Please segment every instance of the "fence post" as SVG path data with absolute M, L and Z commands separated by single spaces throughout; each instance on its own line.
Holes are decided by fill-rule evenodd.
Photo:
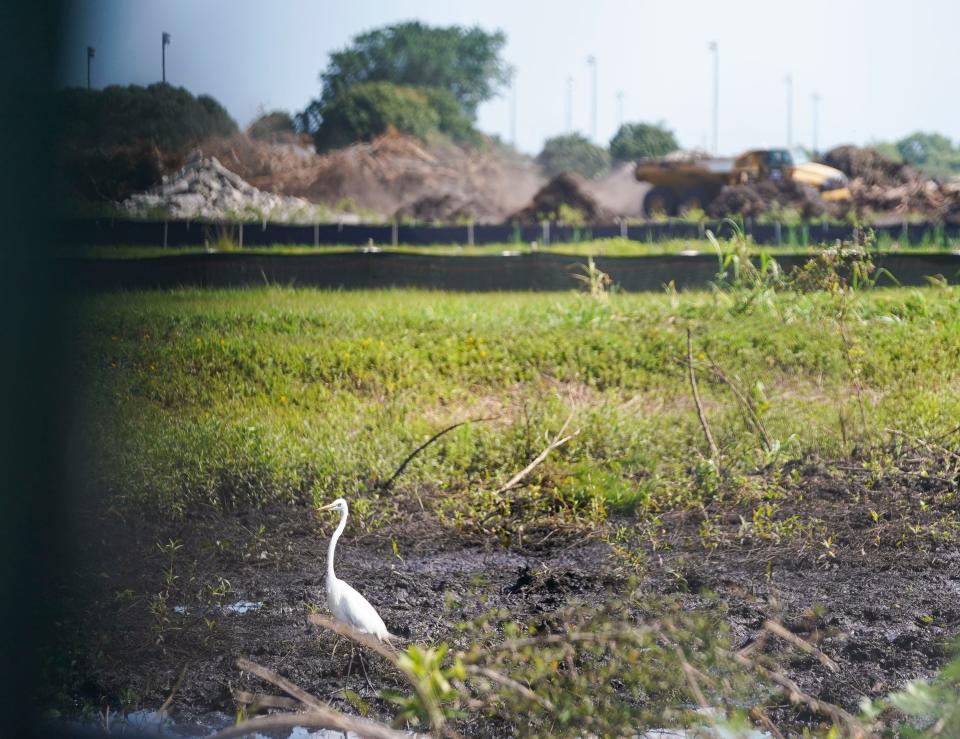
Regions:
M 165 219 L 163 226 L 163 248 L 167 248 L 168 244 L 168 223 Z
M 782 243 L 781 223 L 778 221 L 774 224 L 775 230 L 775 238 L 777 245 L 781 245 Z
M 620 232 L 621 238 L 626 239 L 628 234 L 627 229 L 627 224 L 625 220 L 620 220 Z
M 545 247 L 550 244 L 550 224 L 549 220 L 543 220 L 541 224 L 542 230 L 542 239 Z
M 239 248 L 242 249 L 243 247 L 243 242 L 244 226 L 243 222 L 239 222 Z
M 474 246 L 474 223 L 472 220 L 467 223 L 467 238 L 469 246 Z
M 314 227 L 314 246 L 317 247 L 319 246 L 319 224 L 315 222 Z
M 395 218 L 392 223 L 391 242 L 393 247 L 398 247 L 398 224 Z

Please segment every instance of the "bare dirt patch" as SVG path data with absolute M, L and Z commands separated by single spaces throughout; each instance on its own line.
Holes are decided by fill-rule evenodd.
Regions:
M 931 676 L 946 660 L 950 640 L 960 633 L 960 548 L 957 543 L 959 504 L 957 476 L 942 476 L 923 459 L 906 457 L 896 473 L 881 475 L 855 461 L 840 464 L 798 463 L 780 471 L 779 495 L 771 498 L 758 477 L 755 493 L 653 518 L 623 518 L 609 523 L 628 531 L 632 549 L 642 552 L 640 616 L 654 616 L 664 599 L 721 613 L 730 629 L 735 650 L 747 647 L 777 656 L 785 672 L 810 694 L 855 711 L 860 696 L 879 696 L 914 678 Z M 347 711 L 356 711 L 341 695 L 346 685 L 368 702 L 374 715 L 391 715 L 359 673 L 346 677 L 350 649 L 306 621 L 311 610 L 326 611 L 324 583 L 327 538 L 333 522 L 317 518 L 305 504 L 229 514 L 191 514 L 179 522 L 159 524 L 113 518 L 98 523 L 100 535 L 87 540 L 90 573 L 74 596 L 70 648 L 81 655 L 86 677 L 70 686 L 72 705 L 156 706 L 163 702 L 181 672 L 185 674 L 172 708 L 184 720 L 214 711 L 235 712 L 231 689 L 262 690 L 264 686 L 236 670 L 235 658 L 248 656 Z M 415 503 L 402 506 L 402 523 L 364 534 L 354 516 L 338 552 L 338 575 L 359 588 L 378 608 L 391 631 L 416 642 L 446 641 L 462 647 L 457 624 L 501 608 L 516 622 L 550 623 L 549 615 L 570 604 L 592 605 L 623 596 L 636 569 L 594 529 L 539 531 L 507 546 L 442 527 Z M 763 638 L 763 621 L 774 618 L 828 654 L 841 668 L 835 673 L 776 638 Z M 766 709 L 783 726 L 809 725 L 819 720 L 773 695 Z M 375 687 L 403 687 L 382 661 L 367 658 L 367 670 Z M 459 727 L 466 736 L 509 734 L 509 726 L 470 724 Z

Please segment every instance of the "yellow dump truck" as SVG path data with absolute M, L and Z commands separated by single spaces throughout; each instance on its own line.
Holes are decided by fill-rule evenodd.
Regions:
M 835 201 L 849 199 L 850 195 L 846 176 L 835 168 L 809 161 L 801 152 L 784 149 L 752 149 L 735 158 L 673 157 L 640 160 L 636 166 L 635 175 L 637 180 L 650 183 L 652 187 L 644 197 L 644 211 L 647 216 L 682 214 L 694 209 L 707 210 L 710 204 L 725 186 L 743 184 L 764 180 L 780 180 L 787 179 L 816 188 L 825 200 Z

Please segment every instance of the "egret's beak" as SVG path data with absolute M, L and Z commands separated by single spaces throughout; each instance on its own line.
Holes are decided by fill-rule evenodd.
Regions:
M 336 503 L 331 503 L 320 507 L 317 509 L 317 512 L 320 512 L 333 509 L 336 507 Z

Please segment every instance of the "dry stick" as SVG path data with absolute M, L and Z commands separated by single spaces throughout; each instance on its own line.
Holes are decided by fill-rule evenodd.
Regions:
M 734 652 L 735 659 L 742 665 L 752 670 L 761 676 L 774 682 L 789 698 L 793 702 L 802 702 L 814 711 L 828 716 L 836 723 L 842 723 L 846 725 L 851 735 L 859 739 L 866 736 L 858 721 L 850 714 L 839 706 L 817 699 L 803 692 L 797 684 L 781 672 L 767 669 L 753 660 Z
M 716 376 L 730 388 L 742 409 L 749 424 L 753 426 L 760 437 L 764 450 L 770 453 L 772 446 L 764 425 L 751 404 L 740 390 L 731 379 L 729 379 L 708 353 L 712 368 Z
M 701 690 L 695 673 L 692 667 L 686 659 L 681 649 L 678 645 L 674 645 L 674 650 L 683 670 L 693 695 L 699 706 L 703 709 L 707 709 L 710 707 Z
M 836 662 L 815 646 L 795 634 L 776 621 L 766 620 L 763 625 L 764 629 L 778 636 L 803 651 L 813 655 L 827 668 L 831 671 L 835 673 L 839 671 L 839 667 Z
M 519 693 L 528 700 L 535 702 L 542 706 L 546 711 L 553 711 L 555 707 L 552 702 L 545 698 L 538 695 L 522 684 L 502 674 L 491 669 L 474 665 L 469 665 L 465 667 L 466 673 L 486 678 L 505 687 L 509 688 Z
M 277 729 L 292 729 L 298 726 L 306 728 L 325 728 L 345 732 L 352 732 L 361 737 L 367 737 L 371 739 L 409 739 L 409 734 L 394 730 L 387 726 L 371 720 L 354 718 L 330 708 L 325 708 L 321 711 L 314 710 L 303 712 L 271 715 L 248 719 L 215 734 L 209 739 L 229 739 L 236 737 L 248 736 L 258 732 L 271 731 Z
M 719 468 L 720 457 L 718 448 L 709 427 L 698 391 L 697 386 L 693 362 L 692 337 L 692 331 L 689 326 L 687 329 L 687 355 L 690 384 L 699 420 L 703 430 L 711 452 L 711 457 Z
M 182 668 L 179 675 L 172 688 L 170 693 L 167 698 L 158 710 L 158 713 L 162 714 L 170 707 L 176 694 L 180 687 L 184 678 L 188 663 L 185 663 Z
M 452 731 L 444 727 L 444 718 L 431 688 L 423 683 L 412 671 L 398 660 L 397 653 L 395 649 L 343 623 L 319 614 L 310 614 L 307 619 L 313 624 L 332 631 L 378 654 L 384 658 L 404 676 L 417 693 L 428 713 L 432 729 L 437 732 L 443 731 L 449 735 Z
M 249 706 L 251 711 L 255 712 L 261 708 L 280 708 L 290 710 L 298 710 L 301 706 L 300 701 L 284 697 L 258 693 L 254 693 L 238 689 L 234 689 L 231 694 L 236 702 Z
M 785 739 L 784 735 L 777 727 L 769 717 L 763 707 L 756 705 L 751 708 L 750 713 L 751 717 L 758 722 L 771 734 L 777 739 Z
M 863 394 L 863 389 L 859 374 L 855 366 L 852 354 L 852 346 L 845 329 L 842 316 L 838 322 L 845 358 L 854 383 L 854 387 L 858 403 L 864 435 L 868 435 L 868 431 Z
M 950 456 L 956 459 L 960 460 L 960 454 L 957 453 L 935 442 L 931 443 L 926 441 L 920 437 L 912 436 L 904 432 L 897 429 L 885 428 L 885 432 L 900 436 L 921 446 L 931 452 L 939 452 Z
M 275 672 L 248 659 L 242 657 L 237 659 L 237 665 L 243 671 L 247 671 L 276 686 L 311 710 L 322 711 L 328 710 L 327 706 L 317 698 Z
M 461 421 L 445 428 L 435 434 L 422 444 L 415 449 L 407 456 L 388 480 L 380 486 L 383 491 L 388 491 L 396 480 L 414 458 L 418 454 L 447 433 L 465 424 L 495 420 L 499 416 L 492 416 Z
M 562 445 L 576 436 L 580 433 L 579 429 L 571 434 L 564 436 L 563 435 L 573 417 L 573 412 L 566 420 L 554 438 L 542 452 L 526 467 L 516 474 L 496 491 L 498 495 L 508 491 L 516 486 L 524 479 L 540 464 L 541 464 L 551 451 Z

